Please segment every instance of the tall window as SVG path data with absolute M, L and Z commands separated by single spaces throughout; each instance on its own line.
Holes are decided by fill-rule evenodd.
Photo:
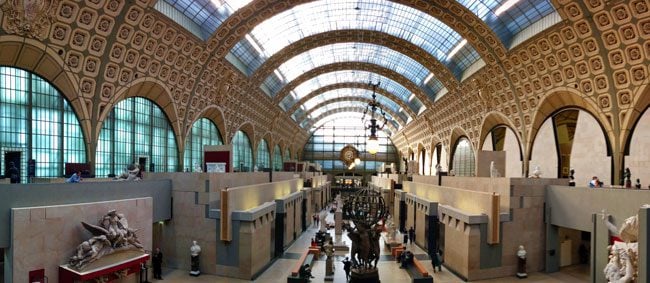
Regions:
M 103 125 L 99 138 L 96 156 L 96 171 L 98 176 L 105 176 L 109 174 L 120 174 L 129 165 L 135 163 L 143 165 L 145 171 L 168 172 L 177 171 L 178 163 L 178 151 L 173 130 L 166 116 L 158 106 L 149 100 L 141 97 L 132 97 L 119 102 L 112 110 Z
M 195 121 L 192 127 L 191 133 L 186 140 L 186 143 L 184 153 L 184 165 L 187 171 L 193 171 L 197 164 L 198 165 L 202 166 L 203 162 L 203 145 L 224 145 L 220 134 L 216 126 L 209 120 L 205 118 L 198 119 L 200 120 Z
M 374 155 L 367 153 L 365 144 L 369 133 L 359 119 L 351 118 L 347 119 L 343 118 L 327 122 L 322 126 L 315 130 L 303 150 L 303 160 L 321 164 L 322 171 L 350 171 L 340 159 L 341 150 L 347 145 L 355 147 L 359 153 L 360 163 L 356 165 L 353 171 L 358 172 L 376 172 L 378 168 L 384 163 L 388 164 L 397 162 L 397 151 L 384 131 L 378 131 L 379 151 Z
M 286 148 L 284 154 L 283 158 L 285 159 L 283 160 L 290 160 L 291 158 L 291 154 L 289 148 Z
M 86 155 L 83 134 L 77 118 L 71 107 L 65 99 L 52 85 L 36 74 L 10 67 L 0 67 L 0 149 L 3 156 L 0 160 L 3 169 L 8 168 L 6 163 L 12 162 L 19 171 L 22 184 L 28 181 L 27 163 L 29 159 L 34 159 L 36 163 L 35 177 L 60 177 L 64 175 L 64 163 L 86 163 Z M 8 175 L 3 170 L 2 175 Z
M 281 171 L 283 166 L 282 153 L 280 148 L 279 145 L 276 145 L 274 149 L 274 158 L 273 156 L 274 171 Z
M 262 139 L 259 144 L 257 150 L 257 165 L 259 170 L 261 171 L 266 168 L 271 168 L 270 161 L 270 155 L 267 143 L 264 139 Z
M 470 141 L 465 137 L 461 137 L 456 143 L 453 157 L 452 168 L 454 171 L 456 176 L 475 176 L 475 158 Z
M 232 145 L 233 143 L 233 164 L 235 172 L 247 172 L 251 171 L 253 163 L 252 156 L 252 149 L 250 141 L 248 137 L 243 131 L 238 131 L 233 138 Z

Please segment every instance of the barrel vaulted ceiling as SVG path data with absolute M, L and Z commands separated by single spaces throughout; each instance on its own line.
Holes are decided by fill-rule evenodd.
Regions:
M 619 168 L 623 165 L 625 145 L 635 124 L 650 103 L 648 67 L 650 63 L 650 3 L 646 0 L 613 1 L 601 0 L 440 0 L 350 1 L 264 0 L 242 1 L 196 0 L 73 0 L 41 1 L 28 16 L 20 1 L 0 0 L 0 65 L 13 66 L 32 71 L 56 85 L 78 115 L 91 158 L 95 154 L 99 132 L 112 107 L 128 96 L 143 96 L 156 102 L 169 118 L 181 150 L 195 120 L 206 117 L 216 123 L 226 143 L 239 129 L 251 134 L 254 148 L 262 137 L 272 146 L 279 145 L 283 151 L 299 152 L 314 128 L 332 120 L 359 121 L 366 107 L 358 107 L 373 94 L 368 82 L 381 82 L 376 91 L 392 120 L 387 128 L 396 147 L 403 153 L 423 149 L 428 153 L 440 142 L 449 154 L 455 138 L 464 134 L 477 149 L 493 126 L 508 125 L 521 142 L 525 169 L 536 133 L 548 115 L 564 107 L 578 107 L 591 113 L 601 124 L 609 140 L 614 164 Z
M 450 3 L 428 4 L 423 1 L 338 0 L 311 1 L 159 0 L 155 7 L 209 44 L 217 37 L 225 38 L 211 55 L 225 58 L 297 123 L 306 130 L 332 115 L 340 115 L 341 111 L 363 112 L 372 93 L 368 86 L 364 92 L 359 89 L 360 85 L 379 82 L 378 99 L 386 109 L 396 130 L 403 128 L 450 90 L 457 91 L 461 82 L 479 68 L 503 55 L 523 37 L 529 37 L 558 21 L 559 17 L 549 0 L 460 0 Z M 457 19 L 443 9 L 451 8 L 464 10 L 467 21 L 490 35 L 487 39 L 477 37 L 472 30 L 451 26 Z M 546 18 L 546 25 L 537 26 L 534 32 L 527 30 Z

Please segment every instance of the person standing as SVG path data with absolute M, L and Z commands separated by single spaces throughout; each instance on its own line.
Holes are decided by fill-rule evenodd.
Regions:
M 409 240 L 411 245 L 412 245 L 415 240 L 415 231 L 413 227 L 411 225 L 411 227 L 408 231 Z
M 18 169 L 15 165 L 14 162 L 9 162 L 9 167 L 8 171 L 10 178 L 10 183 L 20 183 L 20 175 Z
M 351 266 L 351 262 L 347 256 L 343 261 L 344 268 L 343 268 L 345 272 L 347 282 L 348 280 L 349 282 L 350 276 Z
M 404 233 L 403 234 L 403 245 L 406 246 L 408 242 L 409 238 L 409 236 L 406 232 Z
M 153 267 L 153 273 L 154 279 L 162 280 L 161 274 L 161 270 L 163 255 L 159 248 L 156 248 L 153 255 L 152 259 Z

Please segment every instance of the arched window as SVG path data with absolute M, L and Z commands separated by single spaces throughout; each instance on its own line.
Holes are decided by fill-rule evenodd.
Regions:
M 457 142 L 455 146 L 453 158 L 452 167 L 456 176 L 475 176 L 475 158 L 470 141 L 465 137 L 460 137 Z
M 262 139 L 259 144 L 257 148 L 257 163 L 256 161 L 258 168 L 259 171 L 263 171 L 263 169 L 268 169 L 271 167 L 270 162 L 270 155 L 268 147 L 268 145 L 264 139 Z
M 252 171 L 253 160 L 252 159 L 252 150 L 250 141 L 248 137 L 243 131 L 238 131 L 233 138 L 232 145 L 233 143 L 233 164 L 235 172 L 247 172 Z
M 96 171 L 98 176 L 106 176 L 110 174 L 120 174 L 129 164 L 139 163 L 144 171 L 167 172 L 177 171 L 178 165 L 178 151 L 174 133 L 167 117 L 157 105 L 148 99 L 140 97 L 132 97 L 119 102 L 113 109 L 103 124 L 98 143 L 96 157 Z
M 276 145 L 274 149 L 274 158 L 273 156 L 274 171 L 281 171 L 283 166 L 283 162 L 281 149 L 280 149 L 279 145 Z
M 203 166 L 203 145 L 222 145 L 223 143 L 220 133 L 214 123 L 204 117 L 196 121 L 195 121 L 192 127 L 191 133 L 186 140 L 184 155 L 184 165 L 187 171 L 193 171 L 197 165 Z
M 64 175 L 64 163 L 87 163 L 86 157 L 85 144 L 80 124 L 72 108 L 62 95 L 53 86 L 38 75 L 19 69 L 8 67 L 0 67 L 0 146 L 2 153 L 1 161 L 3 170 L 8 170 L 9 162 L 13 162 L 18 171 L 22 184 L 28 181 L 28 160 L 34 159 L 36 163 L 35 177 L 60 177 Z M 2 175 L 9 176 L 8 171 L 2 171 Z
M 390 139 L 385 131 L 377 131 L 379 146 L 376 154 L 370 154 L 366 149 L 366 144 L 368 131 L 358 118 L 339 118 L 325 123 L 314 131 L 312 135 L 303 148 L 303 160 L 320 164 L 323 171 L 329 172 L 336 171 L 353 171 L 357 173 L 375 173 L 382 164 L 387 165 L 398 162 L 397 152 Z M 353 147 L 357 150 L 359 161 L 352 168 L 341 160 L 341 151 L 348 145 Z
M 285 160 L 289 160 L 291 159 L 291 155 L 290 150 L 289 148 L 286 148 L 284 154 L 283 159 Z

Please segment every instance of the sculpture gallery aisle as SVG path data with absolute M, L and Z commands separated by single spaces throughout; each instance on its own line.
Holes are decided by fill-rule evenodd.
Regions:
M 264 283 L 281 283 L 286 282 L 286 278 L 300 256 L 300 253 L 310 246 L 311 239 L 315 234 L 317 230 L 313 225 L 290 246 L 282 257 L 278 259 L 261 275 L 253 282 Z M 252 282 L 250 281 L 203 274 L 198 277 L 191 277 L 187 275 L 187 271 L 163 269 L 163 281 L 155 280 L 151 282 L 180 283 L 229 283 Z M 410 282 L 410 278 L 406 270 L 399 268 L 399 265 L 389 254 L 381 242 L 382 251 L 380 259 L 377 265 L 381 282 Z M 436 283 L 459 283 L 464 282 L 443 267 L 443 271 L 434 274 L 429 257 L 424 251 L 415 245 L 408 245 L 407 248 L 413 252 L 418 259 L 423 261 L 425 268 L 433 276 Z M 524 281 L 531 283 L 547 282 L 552 283 L 570 283 L 587 282 L 586 278 L 582 280 L 564 272 L 559 272 L 554 274 L 534 273 L 529 273 L 529 277 Z M 341 283 L 346 282 L 342 261 L 345 257 L 349 256 L 348 252 L 336 252 L 334 283 Z M 311 282 L 324 282 L 325 270 L 325 255 L 313 263 L 312 275 L 316 277 Z M 492 280 L 474 281 L 475 282 L 497 283 L 522 282 L 514 276 L 510 278 L 501 278 Z M 344 231 L 342 240 L 349 246 L 351 242 Z M 333 214 L 329 213 L 325 221 L 333 221 Z M 327 231 L 334 237 L 334 228 Z M 401 234 L 397 237 L 401 240 Z

